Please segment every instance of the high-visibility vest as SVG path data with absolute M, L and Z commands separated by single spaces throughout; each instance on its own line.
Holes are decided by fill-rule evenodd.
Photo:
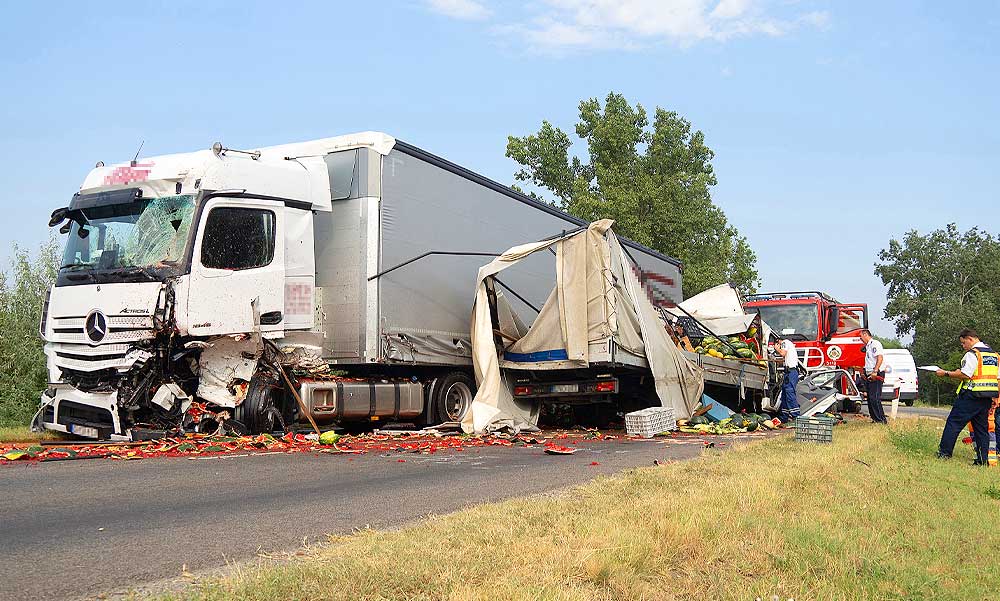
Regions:
M 958 392 L 965 390 L 969 391 L 979 398 L 996 398 L 1000 393 L 1000 383 L 998 383 L 998 368 L 1000 368 L 1000 355 L 988 347 L 981 347 L 971 349 L 977 355 L 977 368 L 970 380 L 964 380 L 959 384 Z

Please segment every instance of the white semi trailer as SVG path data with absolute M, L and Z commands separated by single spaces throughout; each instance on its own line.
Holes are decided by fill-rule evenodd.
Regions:
M 128 439 L 193 427 L 197 414 L 229 418 L 250 432 L 270 431 L 278 423 L 306 419 L 292 389 L 318 423 L 398 420 L 427 423 L 461 419 L 475 393 L 471 368 L 470 315 L 477 268 L 514 243 L 553 236 L 583 225 L 580 220 L 443 159 L 381 133 L 369 132 L 242 152 L 215 145 L 209 150 L 148 158 L 110 166 L 98 163 L 68 205 L 53 212 L 51 225 L 67 236 L 62 263 L 40 324 L 50 374 L 34 426 L 95 438 Z M 552 287 L 551 261 L 542 260 L 509 277 L 510 302 L 529 324 Z M 624 240 L 641 269 L 655 275 L 658 297 L 681 301 L 681 263 L 635 243 Z

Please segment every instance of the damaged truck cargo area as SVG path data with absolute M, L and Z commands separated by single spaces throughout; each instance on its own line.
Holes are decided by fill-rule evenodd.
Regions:
M 553 238 L 587 224 L 440 157 L 378 132 L 362 133 L 250 150 L 234 150 L 217 143 L 201 151 L 144 158 L 106 166 L 99 162 L 67 204 L 53 211 L 49 222 L 65 239 L 61 267 L 45 301 L 39 332 L 45 343 L 49 379 L 32 426 L 99 440 L 133 441 L 186 434 L 252 435 L 290 429 L 297 423 L 374 426 L 393 421 L 423 426 L 467 420 L 477 392 L 470 321 L 479 268 L 515 243 Z M 511 316 L 529 324 L 551 293 L 551 268 L 539 256 L 527 259 L 501 283 L 518 292 Z M 638 272 L 657 284 L 656 297 L 681 302 L 681 263 L 623 238 Z

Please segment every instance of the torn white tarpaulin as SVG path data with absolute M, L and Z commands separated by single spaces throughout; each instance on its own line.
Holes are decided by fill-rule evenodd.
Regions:
M 514 399 L 501 368 L 540 370 L 584 368 L 590 365 L 590 350 L 594 342 L 611 339 L 619 346 L 646 360 L 653 375 L 658 396 L 663 405 L 673 407 L 678 417 L 688 416 L 701 397 L 703 382 L 700 368 L 688 361 L 676 348 L 666 331 L 659 314 L 640 283 L 630 260 L 611 230 L 612 220 L 601 220 L 580 231 L 555 239 L 514 247 L 479 271 L 472 329 L 473 356 L 478 392 L 462 424 L 466 432 L 477 432 L 504 427 L 519 429 L 536 426 L 539 408 L 537 402 Z M 556 284 L 535 321 L 525 334 L 500 331 L 505 343 L 499 357 L 490 309 L 491 278 L 532 254 L 554 247 L 556 258 Z M 501 316 L 506 312 L 505 302 L 497 295 L 497 311 Z
M 700 293 L 686 300 L 679 305 L 684 311 L 674 308 L 666 310 L 677 317 L 685 316 L 685 312 L 695 318 L 715 336 L 737 335 L 746 332 L 756 317 L 756 313 L 746 314 L 744 310 L 741 297 L 736 289 L 731 284 L 721 284 Z M 769 340 L 771 328 L 762 321 L 761 326 L 764 341 Z

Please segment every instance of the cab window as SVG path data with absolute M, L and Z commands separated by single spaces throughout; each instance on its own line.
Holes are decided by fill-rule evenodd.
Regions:
M 262 267 L 272 263 L 275 247 L 275 216 L 272 211 L 259 209 L 222 207 L 212 209 L 206 220 L 201 250 L 201 262 L 205 267 L 229 270 L 242 270 Z
M 845 309 L 841 308 L 839 312 L 839 318 L 836 331 L 838 334 L 850 332 L 864 327 L 864 318 L 862 309 Z

